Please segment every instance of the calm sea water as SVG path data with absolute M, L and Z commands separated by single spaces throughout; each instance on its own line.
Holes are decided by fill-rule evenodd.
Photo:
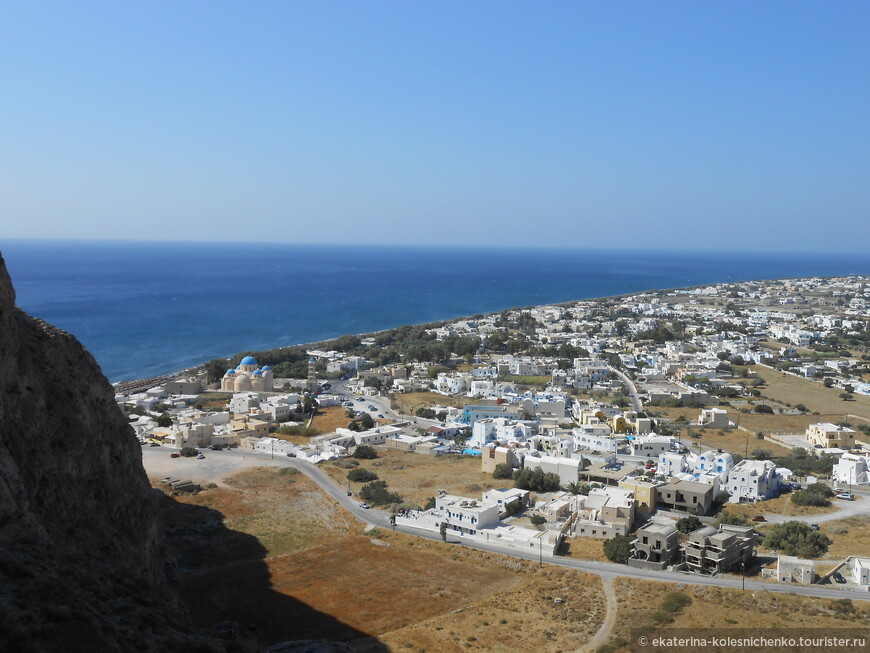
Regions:
M 870 274 L 870 257 L 812 254 L 774 255 L 766 254 L 467 249 L 269 244 L 157 243 L 7 240 L 0 245 L 15 286 L 19 307 L 76 335 L 94 355 L 111 381 L 152 376 L 239 352 L 316 341 L 350 333 L 359 333 L 515 307 L 714 282 L 821 275 Z

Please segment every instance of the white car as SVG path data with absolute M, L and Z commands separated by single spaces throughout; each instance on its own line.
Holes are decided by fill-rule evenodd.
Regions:
M 837 498 L 845 500 L 854 500 L 855 498 L 854 494 L 853 494 L 849 492 L 841 492 L 836 495 Z

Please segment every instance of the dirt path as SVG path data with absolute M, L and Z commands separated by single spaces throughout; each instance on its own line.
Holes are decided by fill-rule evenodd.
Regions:
M 602 576 L 602 584 L 606 599 L 607 605 L 607 612 L 604 620 L 601 626 L 595 634 L 581 651 L 588 652 L 594 651 L 606 643 L 612 632 L 616 622 L 618 607 L 617 597 L 613 585 L 613 578 L 608 576 Z

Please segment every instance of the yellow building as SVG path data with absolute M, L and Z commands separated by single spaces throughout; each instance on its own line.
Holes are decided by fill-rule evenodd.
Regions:
M 851 448 L 855 446 L 855 431 L 849 428 L 840 426 L 830 423 L 817 423 L 809 426 L 806 431 L 806 439 L 814 446 L 818 445 L 824 448 Z

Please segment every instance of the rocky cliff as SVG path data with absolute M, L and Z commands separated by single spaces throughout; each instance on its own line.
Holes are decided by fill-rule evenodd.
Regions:
M 158 495 L 151 489 L 142 466 L 140 446 L 114 401 L 113 391 L 93 358 L 73 336 L 26 314 L 15 306 L 15 294 L 4 262 L 0 256 L 0 651 L 158 651 L 213 647 L 188 632 L 182 610 L 165 579 L 172 562 L 166 548 Z

